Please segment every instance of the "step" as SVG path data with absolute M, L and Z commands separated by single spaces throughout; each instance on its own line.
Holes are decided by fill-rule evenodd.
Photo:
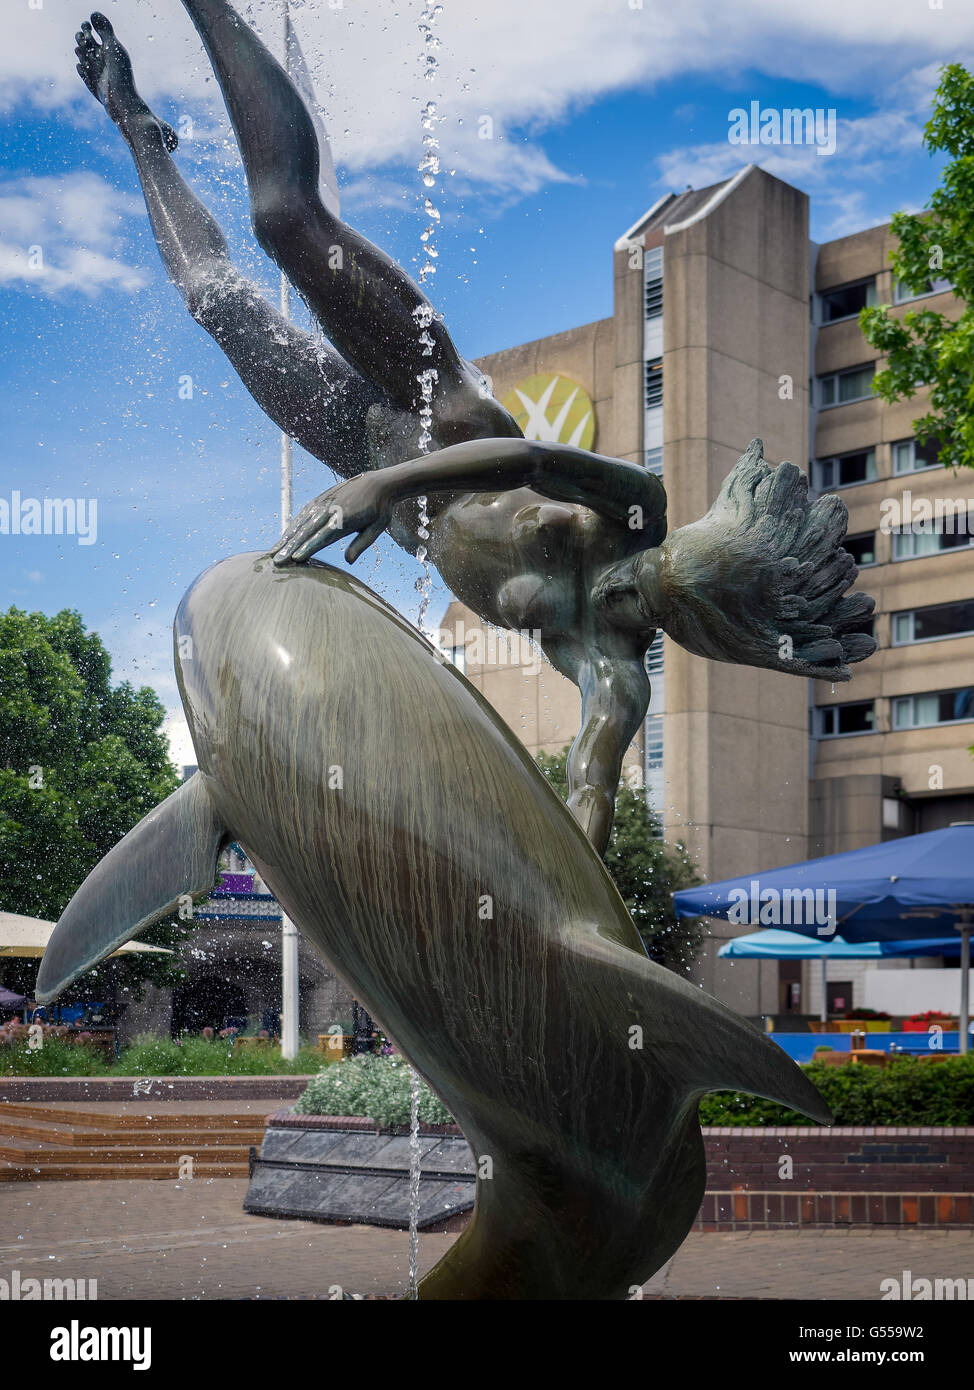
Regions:
M 55 1145 L 67 1150 L 91 1147 L 133 1147 L 164 1146 L 169 1148 L 213 1145 L 238 1148 L 261 1143 L 264 1133 L 264 1128 L 232 1131 L 183 1129 L 159 1131 L 151 1129 L 121 1131 L 105 1130 L 78 1130 L 60 1126 L 44 1127 L 24 1124 L 13 1128 L 0 1126 L 0 1145 L 8 1145 L 12 1142 L 27 1140 Z
M 9 1167 L 0 1166 L 0 1182 L 13 1182 L 117 1180 L 140 1179 L 178 1181 L 171 1163 L 161 1164 L 150 1163 L 121 1165 L 107 1167 L 99 1165 L 54 1163 L 37 1166 L 13 1165 Z M 193 1179 L 183 1178 L 182 1182 L 211 1178 L 248 1178 L 250 1165 L 244 1161 L 219 1163 L 201 1162 L 194 1163 Z
M 99 1165 L 153 1163 L 170 1163 L 175 1169 L 183 1157 L 189 1155 L 195 1162 L 232 1163 L 248 1161 L 249 1148 L 238 1144 L 213 1146 L 197 1143 L 186 1146 L 161 1146 L 157 1144 L 144 1147 L 132 1146 L 127 1148 L 94 1146 L 73 1150 L 68 1154 L 52 1145 L 28 1146 L 0 1144 L 0 1162 L 16 1165 L 35 1165 L 95 1163 Z
M 166 1129 L 190 1127 L 204 1129 L 263 1128 L 264 1115 L 274 1109 L 275 1103 L 269 1099 L 250 1111 L 234 1112 L 204 1111 L 196 1113 L 181 1107 L 173 1113 L 166 1113 L 165 1107 L 179 1103 L 157 1101 L 149 1117 L 144 1108 L 134 1108 L 130 1112 L 119 1111 L 91 1110 L 86 1106 L 56 1106 L 41 1102 L 0 1102 L 0 1129 L 5 1128 L 8 1120 L 24 1120 L 105 1129 L 123 1129 L 152 1127 Z

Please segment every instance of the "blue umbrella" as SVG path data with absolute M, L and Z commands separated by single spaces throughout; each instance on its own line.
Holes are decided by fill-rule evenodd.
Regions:
M 881 941 L 850 943 L 837 934 L 829 939 L 818 940 L 793 932 L 769 929 L 732 938 L 719 949 L 718 955 L 723 958 L 817 959 L 821 961 L 821 1020 L 827 1020 L 827 962 L 831 959 L 878 959 L 893 956 L 956 955 L 961 950 L 959 937 L 950 938 L 887 942 Z
M 839 934 L 848 943 L 944 938 L 951 929 L 959 930 L 961 963 L 960 1050 L 968 1050 L 970 936 L 974 913 L 974 824 L 964 824 L 790 865 L 765 872 L 682 890 L 673 895 L 678 917 L 709 915 L 743 925 L 785 927 L 793 932 L 825 941 Z
M 879 959 L 891 957 L 957 955 L 960 949 L 960 937 L 899 941 L 849 942 L 837 934 L 829 939 L 817 940 L 795 932 L 769 929 L 731 938 L 718 950 L 720 958 L 823 959 Z

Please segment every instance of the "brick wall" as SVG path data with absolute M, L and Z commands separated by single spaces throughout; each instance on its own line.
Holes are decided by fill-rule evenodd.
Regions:
M 879 1225 L 974 1226 L 974 1128 L 927 1127 L 851 1128 L 794 1128 L 705 1128 L 703 1132 L 707 1156 L 707 1191 L 696 1225 L 697 1229 L 718 1230 L 753 1227 Z

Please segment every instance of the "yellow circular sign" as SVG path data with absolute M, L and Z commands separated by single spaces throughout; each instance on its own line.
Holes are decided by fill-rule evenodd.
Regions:
M 570 444 L 586 449 L 592 448 L 595 432 L 595 413 L 591 398 L 581 385 L 564 375 L 545 373 L 531 376 L 520 383 L 504 396 L 502 403 L 515 419 L 527 439 Z

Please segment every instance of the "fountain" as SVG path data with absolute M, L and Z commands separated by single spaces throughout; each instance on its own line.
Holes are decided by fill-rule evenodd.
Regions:
M 772 470 L 752 440 L 706 517 L 667 536 L 663 484 L 638 466 L 570 447 L 525 441 L 476 368 L 462 359 L 422 291 L 319 199 L 317 138 L 298 91 L 227 0 L 183 0 L 210 55 L 246 163 L 255 231 L 341 352 L 330 356 L 240 281 L 210 214 L 187 199 L 171 156 L 175 135 L 138 98 L 127 56 L 102 15 L 78 34 L 80 71 L 126 137 L 140 173 L 161 254 L 194 314 L 224 347 L 264 409 L 345 479 L 308 505 L 272 551 L 225 558 L 197 578 L 179 606 L 174 628 L 177 677 L 200 771 L 134 828 L 89 875 L 59 920 L 38 975 L 37 999 L 49 1000 L 120 945 L 169 913 L 182 894 L 208 891 L 221 847 L 231 837 L 244 848 L 286 913 L 382 1025 L 458 1120 L 478 1166 L 474 1219 L 442 1260 L 417 1284 L 416 1216 L 410 1239 L 410 1294 L 424 1299 L 627 1298 L 677 1249 L 697 1215 L 706 1176 L 696 1105 L 707 1089 L 749 1090 L 827 1123 L 829 1110 L 791 1059 L 726 1007 L 650 960 L 602 861 L 623 756 L 647 708 L 645 654 L 659 627 L 698 655 L 839 681 L 876 646 L 859 628 L 873 601 L 847 592 L 857 568 L 842 547 L 846 511 L 837 497 L 810 501 L 805 476 L 787 462 Z M 353 561 L 386 529 L 491 623 L 539 631 L 547 657 L 582 690 L 582 727 L 573 750 L 567 808 L 507 726 L 417 630 L 355 577 L 311 557 L 344 536 Z M 283 397 L 265 355 L 270 331 L 298 394 Z M 413 1086 L 411 1179 L 418 1184 L 417 1095 Z M 342 764 L 342 788 L 331 788 L 327 770 Z M 343 270 L 327 262 L 339 246 Z

